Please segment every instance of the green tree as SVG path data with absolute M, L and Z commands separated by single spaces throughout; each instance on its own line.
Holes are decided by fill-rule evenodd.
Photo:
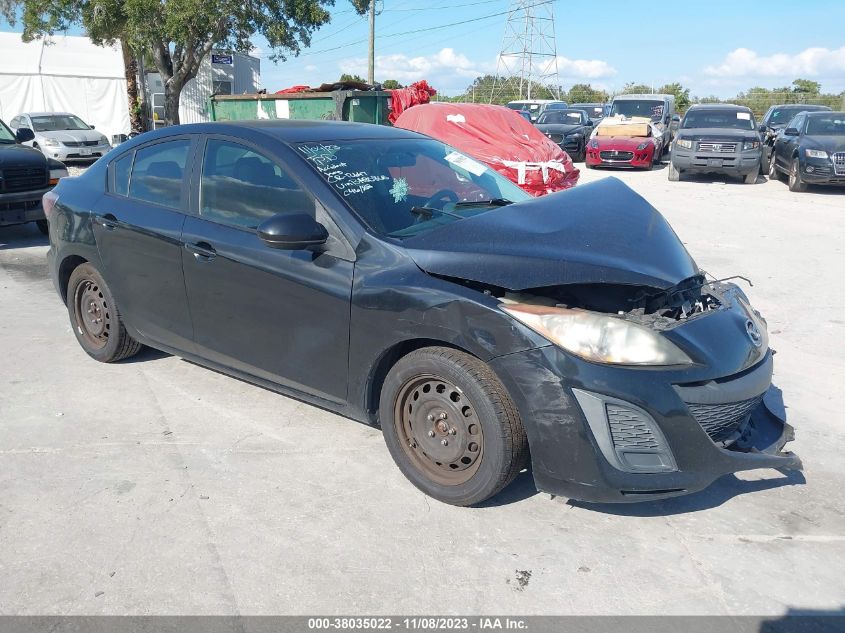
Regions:
M 609 100 L 609 96 L 606 91 L 593 88 L 590 84 L 574 84 L 567 93 L 567 101 L 570 103 L 604 103 Z
M 202 62 L 214 48 L 248 53 L 252 48 L 250 38 L 256 34 L 264 36 L 271 48 L 270 58 L 275 61 L 298 55 L 302 47 L 308 47 L 312 33 L 331 19 L 327 7 L 334 5 L 334 0 L 179 0 L 17 0 L 10 3 L 11 8 L 6 11 L 6 17 L 14 19 L 18 11 L 24 28 L 23 39 L 30 39 L 66 30 L 73 25 L 82 25 L 95 42 L 101 33 L 108 33 L 108 39 L 125 40 L 151 57 L 164 85 L 165 95 L 165 119 L 170 124 L 179 124 L 179 99 L 184 85 L 196 76 Z M 368 0 L 350 0 L 357 13 L 363 13 L 369 4 Z M 108 31 L 99 31 L 101 23 L 109 24 Z
M 386 79 L 382 84 L 383 88 L 389 90 L 400 89 L 404 87 L 401 83 L 394 79 Z
M 351 81 L 363 83 L 367 81 L 357 74 L 353 74 L 343 73 L 340 77 L 339 81 L 342 82 Z
M 648 85 L 642 84 L 638 84 L 633 82 L 629 82 L 624 85 L 621 91 L 621 94 L 649 94 L 653 92 L 653 87 Z
M 675 82 L 661 86 L 658 90 L 658 94 L 666 94 L 673 95 L 675 98 L 676 111 L 683 112 L 688 108 L 691 102 L 690 97 L 690 91 L 688 88 L 684 88 L 680 83 Z
M 793 88 L 793 92 L 814 95 L 820 94 L 821 90 L 821 84 L 818 82 L 799 78 L 792 82 Z

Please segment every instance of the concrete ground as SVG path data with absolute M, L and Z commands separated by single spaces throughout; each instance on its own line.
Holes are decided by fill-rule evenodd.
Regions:
M 702 493 L 666 502 L 629 506 L 583 506 L 536 492 L 526 474 L 484 508 L 462 510 L 423 497 L 394 467 L 378 431 L 164 354 L 148 351 L 129 362 L 106 366 L 89 359 L 75 342 L 65 310 L 47 278 L 46 243 L 33 225 L 0 230 L 0 614 L 317 614 L 337 613 L 690 614 L 781 614 L 791 610 L 841 610 L 845 604 L 845 437 L 843 426 L 845 371 L 845 256 L 845 191 L 821 190 L 792 195 L 783 183 L 759 181 L 755 186 L 706 179 L 670 184 L 664 168 L 648 173 L 616 173 L 666 214 L 701 266 L 720 278 L 742 273 L 755 283 L 747 292 L 768 320 L 776 356 L 776 378 L 798 437 L 791 446 L 805 461 L 804 475 L 764 471 L 726 477 Z M 583 170 L 582 183 L 609 173 Z

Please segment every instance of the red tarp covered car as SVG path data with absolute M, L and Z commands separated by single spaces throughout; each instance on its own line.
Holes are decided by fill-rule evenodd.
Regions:
M 484 163 L 504 175 L 532 195 L 538 196 L 572 187 L 577 183 L 579 172 L 565 152 L 516 112 L 500 106 L 480 104 L 431 103 L 412 107 L 401 114 L 395 122 L 395 126 L 431 136 Z

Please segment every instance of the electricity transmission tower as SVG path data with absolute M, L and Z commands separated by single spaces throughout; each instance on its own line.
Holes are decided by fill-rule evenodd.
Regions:
M 489 101 L 494 102 L 497 98 L 518 99 L 537 98 L 536 91 L 538 85 L 545 86 L 555 98 L 559 98 L 559 83 L 554 21 L 554 0 L 511 0 L 507 18 L 501 51 L 498 58 L 497 68 Z

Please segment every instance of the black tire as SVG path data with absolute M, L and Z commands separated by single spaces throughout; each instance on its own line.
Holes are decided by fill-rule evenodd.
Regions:
M 783 175 L 777 167 L 774 155 L 772 155 L 770 159 L 769 166 L 768 176 L 770 180 L 776 180 L 783 181 Z
M 801 179 L 799 158 L 796 156 L 793 160 L 791 166 L 788 183 L 789 190 L 793 192 L 805 192 L 807 188 L 806 183 Z
M 101 362 L 110 363 L 125 359 L 135 355 L 142 349 L 142 345 L 133 339 L 126 330 L 117 306 L 109 289 L 101 275 L 92 265 L 85 263 L 77 267 L 71 274 L 68 285 L 66 301 L 72 328 L 80 345 L 90 357 Z
M 674 165 L 670 160 L 667 171 L 668 173 L 668 180 L 675 182 L 680 181 L 681 177 L 681 171 L 677 169 Z
M 44 235 L 49 235 L 49 228 L 48 221 L 45 219 L 41 220 L 36 220 L 36 224 L 40 232 Z
M 578 154 L 578 162 L 585 162 L 587 153 L 586 140 L 582 145 L 582 146 Z
M 471 355 L 450 348 L 428 347 L 411 352 L 396 363 L 387 376 L 380 396 L 379 415 L 386 444 L 396 464 L 409 481 L 426 494 L 445 503 L 461 506 L 478 504 L 498 493 L 512 481 L 527 463 L 528 447 L 526 436 L 517 410 L 505 388 L 486 364 Z

